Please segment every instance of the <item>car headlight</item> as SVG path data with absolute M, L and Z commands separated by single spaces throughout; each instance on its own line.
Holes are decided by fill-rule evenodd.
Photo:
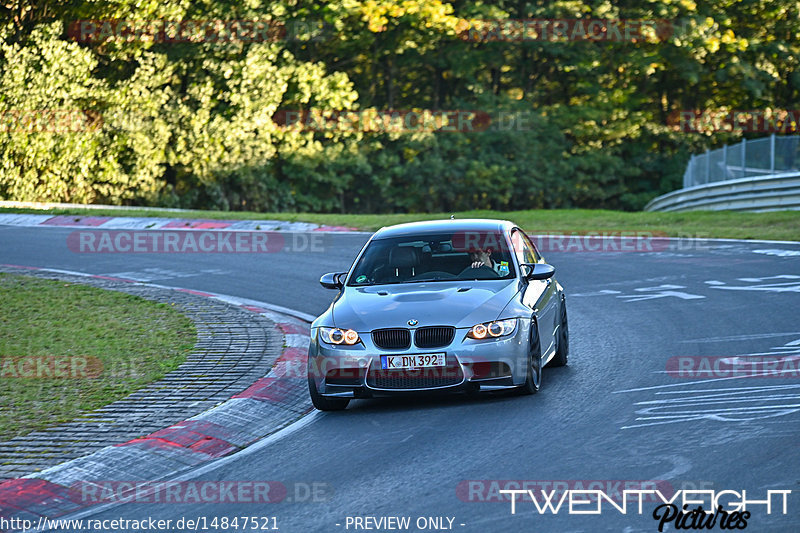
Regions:
M 479 340 L 489 338 L 496 338 L 506 336 L 512 334 L 516 330 L 517 319 L 505 319 L 507 320 L 502 320 L 479 324 L 472 327 L 467 334 L 467 337 Z
M 360 340 L 358 333 L 351 329 L 320 327 L 319 332 L 322 339 L 325 343 L 337 345 L 352 345 L 357 344 Z

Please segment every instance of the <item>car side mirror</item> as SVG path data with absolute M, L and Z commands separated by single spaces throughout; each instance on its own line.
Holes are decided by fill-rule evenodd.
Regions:
M 524 263 L 519 266 L 521 266 L 524 276 L 527 280 L 544 280 L 553 277 L 555 269 L 552 265 L 541 263 Z
M 319 281 L 322 286 L 327 289 L 343 289 L 343 276 L 347 274 L 346 272 L 341 272 L 339 273 L 327 273 L 322 276 Z

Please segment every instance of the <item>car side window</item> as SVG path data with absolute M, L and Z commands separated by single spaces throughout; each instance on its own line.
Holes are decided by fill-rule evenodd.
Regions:
M 537 263 L 542 259 L 541 256 L 533 243 L 532 243 L 527 235 L 520 231 L 520 233 L 523 239 L 523 242 L 525 242 L 530 250 L 533 257 L 535 261 L 531 261 Z
M 538 262 L 538 256 L 528 238 L 519 230 L 514 230 L 511 239 L 513 248 L 519 263 L 534 263 Z

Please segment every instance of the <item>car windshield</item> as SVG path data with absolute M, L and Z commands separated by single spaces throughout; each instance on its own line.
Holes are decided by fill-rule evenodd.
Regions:
M 516 274 L 508 244 L 503 234 L 498 232 L 458 232 L 450 234 L 420 235 L 372 240 L 359 260 L 348 282 L 348 286 L 352 286 L 461 280 L 486 280 L 513 279 Z

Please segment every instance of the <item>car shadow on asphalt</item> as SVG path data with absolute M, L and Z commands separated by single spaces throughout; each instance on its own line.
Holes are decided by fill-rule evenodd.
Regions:
M 456 409 L 468 406 L 478 407 L 492 405 L 502 405 L 511 402 L 518 402 L 542 400 L 547 396 L 548 388 L 556 386 L 555 380 L 560 381 L 569 377 L 571 367 L 545 368 L 545 375 L 546 379 L 542 390 L 538 394 L 530 396 L 519 395 L 516 390 L 490 391 L 473 394 L 447 392 L 435 393 L 410 393 L 401 395 L 351 400 L 350 404 L 346 410 L 337 414 L 342 415 L 374 414 L 384 412 L 418 411 L 428 409 L 454 408 Z
M 377 412 L 407 411 L 416 411 L 434 408 L 460 408 L 468 406 L 479 406 L 493 404 L 500 404 L 521 399 L 514 391 L 503 391 L 501 392 L 485 392 L 474 395 L 469 395 L 462 393 L 411 395 L 405 396 L 379 397 L 352 401 L 345 413 L 355 414 L 373 414 Z

